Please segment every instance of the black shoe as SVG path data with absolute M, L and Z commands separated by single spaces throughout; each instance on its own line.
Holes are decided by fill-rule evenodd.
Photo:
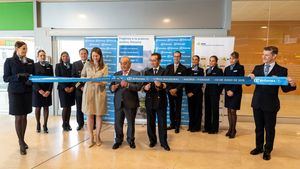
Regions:
M 133 141 L 129 143 L 130 148 L 135 149 L 136 147 L 135 142 Z
M 228 130 L 225 136 L 229 137 L 231 132 L 232 131 Z
M 48 133 L 48 129 L 46 125 L 43 125 L 43 129 L 44 133 Z
M 270 153 L 265 151 L 263 154 L 263 159 L 266 160 L 270 160 L 271 158 L 271 154 Z
M 22 142 L 19 141 L 20 148 L 22 146 L 26 147 L 24 148 L 26 149 L 30 148 L 28 146 L 25 142 L 26 141 Z
M 164 148 L 164 150 L 169 151 L 170 151 L 170 147 L 167 145 L 162 145 L 160 146 Z
M 219 132 L 215 131 L 209 131 L 208 134 L 217 134 Z
M 170 126 L 166 128 L 168 129 L 166 130 L 171 130 L 176 128 L 174 126 Z
M 27 153 L 26 149 L 24 145 L 20 146 L 20 154 L 22 155 L 26 155 Z
M 41 126 L 39 122 L 36 127 L 36 130 L 39 134 L 41 130 Z
M 122 143 L 114 143 L 113 147 L 111 148 L 114 149 L 118 149 L 120 147 Z
M 150 142 L 149 147 L 152 148 L 158 143 L 155 142 Z
M 68 123 L 67 128 L 67 130 L 70 131 L 73 129 L 71 127 Z
M 229 135 L 230 140 L 231 139 L 235 138 L 236 134 L 236 130 L 233 130 Z
M 83 127 L 84 126 L 79 126 L 75 129 L 78 131 L 82 129 Z
M 175 132 L 177 135 L 180 131 L 180 129 L 178 128 L 177 129 L 176 127 Z
M 249 153 L 252 155 L 257 155 L 264 152 L 262 151 L 264 150 L 256 148 L 254 149 Z

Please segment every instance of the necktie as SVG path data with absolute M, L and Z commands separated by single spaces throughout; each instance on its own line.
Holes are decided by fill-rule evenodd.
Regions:
M 212 67 L 209 67 L 207 73 L 207 74 L 211 74 L 212 70 Z
M 264 75 L 267 76 L 269 72 L 270 66 L 269 64 L 266 64 L 264 68 Z
M 86 62 L 87 61 L 83 61 L 83 66 Z
M 154 69 L 154 75 L 158 74 L 157 73 L 157 69 L 155 67 Z

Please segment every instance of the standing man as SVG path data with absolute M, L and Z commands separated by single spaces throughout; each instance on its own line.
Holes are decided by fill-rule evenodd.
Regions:
M 115 142 L 112 149 L 118 149 L 121 145 L 123 141 L 124 134 L 123 133 L 123 126 L 125 118 L 126 118 L 128 126 L 127 131 L 127 141 L 130 147 L 130 148 L 134 149 L 136 146 L 134 141 L 135 139 L 134 135 L 135 131 L 135 120 L 137 109 L 139 106 L 139 101 L 138 92 L 142 87 L 142 83 L 133 83 L 122 80 L 121 82 L 111 82 L 110 89 L 114 94 L 115 121 L 114 125 L 115 129 Z M 141 74 L 137 71 L 131 69 L 131 62 L 129 57 L 123 56 L 120 61 L 121 71 L 116 72 L 113 76 L 128 76 L 132 75 L 134 76 L 138 76 Z
M 202 88 L 203 84 L 186 84 L 185 88 L 188 99 L 189 120 L 189 124 L 188 131 L 193 132 L 197 132 L 201 131 L 202 111 L 203 97 L 203 93 Z M 199 65 L 200 58 L 197 54 L 192 57 L 192 62 L 193 66 L 187 69 L 187 75 L 190 76 L 204 76 L 204 69 L 202 69 Z
M 167 121 L 166 117 L 167 109 L 167 102 L 166 87 L 166 83 L 163 83 L 156 81 L 149 83 L 144 83 L 144 85 L 143 89 L 146 93 L 146 98 L 145 103 L 147 114 L 147 131 L 150 142 L 149 147 L 153 147 L 157 144 L 156 129 L 156 117 L 157 115 L 158 128 L 159 140 L 161 145 L 166 151 L 170 151 L 170 147 L 168 146 L 167 139 L 167 129 L 166 131 Z M 163 76 L 165 72 L 165 69 L 160 66 L 161 58 L 161 54 L 157 53 L 153 53 L 151 56 L 150 60 L 152 68 L 146 71 L 145 72 L 145 76 Z
M 171 123 L 169 127 L 168 126 L 168 130 L 175 129 L 175 133 L 179 133 L 180 126 L 181 120 L 181 114 L 182 100 L 183 90 L 184 84 L 180 83 L 168 83 L 167 86 L 167 91 L 169 100 L 170 118 Z M 168 76 L 185 76 L 186 74 L 186 67 L 180 63 L 181 56 L 181 52 L 180 51 L 176 51 L 173 53 L 173 57 L 174 63 L 167 66 L 166 69 L 166 73 L 164 73 Z
M 255 123 L 256 129 L 255 128 L 256 138 L 256 148 L 249 153 L 252 155 L 257 155 L 263 152 L 263 160 L 271 160 L 271 152 L 273 149 L 274 140 L 275 136 L 275 129 L 277 113 L 280 108 L 280 104 L 279 100 L 278 95 L 279 86 L 260 85 L 256 85 L 252 100 L 252 104 L 251 105 L 253 109 Z M 267 76 L 269 77 L 274 76 L 283 77 L 287 77 L 288 73 L 288 69 L 279 65 L 275 62 L 278 54 L 278 48 L 274 46 L 269 46 L 264 48 L 262 58 L 263 64 L 255 66 L 254 70 L 249 76 L 253 79 L 257 76 Z M 288 86 L 281 86 L 282 92 L 287 92 L 292 91 L 296 89 L 296 84 L 294 80 L 288 77 Z M 264 146 L 264 132 L 266 132 L 266 142 Z
M 78 125 L 77 129 L 78 131 L 82 129 L 84 125 L 84 116 L 82 110 L 82 95 L 84 84 L 85 83 L 78 82 L 76 85 L 76 90 L 75 94 L 76 106 L 77 111 L 76 112 L 76 117 Z M 79 54 L 81 59 L 73 63 L 72 70 L 72 76 L 80 78 L 81 76 L 81 72 L 85 63 L 88 61 L 88 51 L 86 48 L 82 48 L 79 50 Z

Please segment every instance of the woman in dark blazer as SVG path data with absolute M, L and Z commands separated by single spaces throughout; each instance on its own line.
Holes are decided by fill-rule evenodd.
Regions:
M 189 126 L 188 131 L 193 132 L 197 132 L 201 130 L 202 111 L 203 97 L 203 93 L 202 88 L 203 84 L 186 84 L 185 88 L 186 90 L 186 94 L 188 98 L 189 121 Z M 204 76 L 204 71 L 199 65 L 200 58 L 198 55 L 194 55 L 192 58 L 193 67 L 187 69 L 187 75 L 190 76 Z
M 21 155 L 26 155 L 28 147 L 24 139 L 27 125 L 27 114 L 32 113 L 32 83 L 28 79 L 30 75 L 34 73 L 34 61 L 26 57 L 27 47 L 26 43 L 18 40 L 15 44 L 15 50 L 13 55 L 11 58 L 7 58 L 4 64 L 4 73 L 3 78 L 4 82 L 8 82 L 9 113 L 11 115 L 15 115 L 15 126 L 17 135 L 19 140 L 20 152 Z
M 242 85 L 225 85 L 225 107 L 226 107 L 228 111 L 228 115 L 229 127 L 228 132 L 225 134 L 230 138 L 234 138 L 236 134 L 236 126 L 237 118 L 236 111 L 241 109 L 240 108 L 242 96 Z M 244 76 L 245 72 L 244 70 L 244 66 L 239 64 L 239 53 L 237 52 L 233 52 L 230 57 L 230 65 L 226 67 L 224 72 L 224 76 Z
M 76 104 L 75 103 L 75 93 L 74 91 L 75 87 L 74 83 L 58 83 L 58 87 L 57 87 L 59 95 L 60 103 L 61 107 L 63 108 L 62 112 L 62 116 L 63 124 L 62 126 L 64 131 L 68 131 L 72 130 L 72 129 L 69 123 L 70 119 L 71 111 L 71 107 Z M 70 63 L 70 58 L 68 53 L 66 52 L 62 52 L 61 55 L 60 59 L 60 63 L 56 64 L 55 71 L 55 75 L 59 77 L 72 77 L 72 66 Z
M 204 129 L 206 129 L 202 132 L 207 132 L 210 134 L 217 134 L 219 130 L 219 105 L 220 95 L 222 91 L 223 87 L 222 85 L 218 84 L 207 84 L 205 90 L 205 122 Z M 218 67 L 218 60 L 217 56 L 214 55 L 210 57 L 209 62 L 210 66 L 209 67 L 206 71 L 206 76 L 223 76 L 223 72 L 221 68 Z
M 38 133 L 41 131 L 40 119 L 41 109 L 43 106 L 44 112 L 44 120 L 43 129 L 44 133 L 48 133 L 47 123 L 49 114 L 49 108 L 52 104 L 52 94 L 53 83 L 33 83 L 33 90 L 32 94 L 33 100 L 33 107 L 35 107 L 35 113 L 37 124 L 36 129 Z M 40 76 L 53 76 L 53 69 L 52 65 L 47 62 L 46 59 L 46 54 L 44 50 L 39 50 L 37 53 L 38 62 L 34 64 L 35 71 L 34 74 Z

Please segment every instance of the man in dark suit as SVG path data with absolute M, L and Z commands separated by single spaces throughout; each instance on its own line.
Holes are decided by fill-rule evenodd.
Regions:
M 145 103 L 147 114 L 147 131 L 150 142 L 149 147 L 153 147 L 157 144 L 156 129 L 156 116 L 157 116 L 159 139 L 161 145 L 166 151 L 170 151 L 170 147 L 168 146 L 167 139 L 167 129 L 166 131 L 167 121 L 166 117 L 167 109 L 167 102 L 166 87 L 166 83 L 163 83 L 156 81 L 149 83 L 148 82 L 144 83 L 144 85 L 143 90 L 144 90 L 146 94 L 146 98 Z M 152 68 L 146 71 L 145 72 L 145 76 L 163 76 L 165 71 L 165 69 L 160 66 L 161 56 L 159 53 L 153 53 L 151 56 L 150 60 L 152 67 Z
M 171 123 L 169 127 L 168 126 L 168 130 L 173 129 L 175 129 L 175 133 L 179 133 L 180 126 L 181 120 L 181 114 L 182 100 L 183 90 L 184 84 L 180 83 L 168 83 L 167 86 L 167 91 L 169 100 L 170 118 Z M 176 51 L 173 53 L 173 57 L 174 63 L 167 66 L 165 75 L 168 76 L 185 76 L 186 74 L 186 67 L 180 63 L 181 56 L 181 52 L 180 51 Z
M 82 110 L 81 111 L 82 105 L 82 95 L 84 84 L 79 82 L 76 85 L 76 90 L 75 94 L 76 106 L 77 111 L 76 112 L 76 117 L 78 125 L 77 130 L 81 130 L 83 128 L 84 124 L 84 116 Z M 79 54 L 81 59 L 73 63 L 72 70 L 72 76 L 75 77 L 81 77 L 81 72 L 85 63 L 87 62 L 88 56 L 88 51 L 86 48 L 82 48 L 79 50 Z
M 271 152 L 273 149 L 274 140 L 275 136 L 275 129 L 277 113 L 280 108 L 280 102 L 278 96 L 279 86 L 260 85 L 256 85 L 252 100 L 252 104 L 251 105 L 253 109 L 255 123 L 256 129 L 255 128 L 256 138 L 256 148 L 251 151 L 250 154 L 255 155 L 259 154 L 263 152 L 263 160 L 271 160 Z M 249 76 L 253 79 L 257 76 L 269 76 L 287 77 L 288 73 L 287 69 L 279 65 L 275 62 L 278 52 L 278 48 L 274 46 L 269 46 L 264 48 L 263 54 L 262 56 L 263 64 L 255 66 L 254 70 Z M 281 86 L 282 92 L 288 92 L 296 89 L 296 84 L 294 80 L 289 77 L 288 78 L 289 85 L 285 86 Z M 264 146 L 264 130 L 266 133 L 266 143 Z
M 202 88 L 203 84 L 186 84 L 185 88 L 188 99 L 189 120 L 189 124 L 188 131 L 193 132 L 197 132 L 201 130 L 202 111 L 203 97 L 203 93 Z M 187 75 L 190 76 L 204 76 L 204 70 L 201 68 L 199 66 L 200 57 L 197 55 L 193 55 L 192 60 L 193 66 L 187 69 Z
M 134 142 L 135 138 L 134 136 L 135 130 L 135 120 L 137 109 L 139 106 L 139 101 L 138 92 L 142 87 L 142 83 L 133 83 L 122 80 L 121 82 L 111 82 L 110 89 L 114 94 L 115 121 L 114 125 L 115 129 L 115 142 L 112 149 L 116 149 L 119 148 L 123 141 L 123 126 L 125 118 L 126 118 L 128 126 L 127 131 L 127 141 L 130 147 L 134 149 L 136 147 Z M 113 76 L 128 76 L 132 75 L 134 76 L 138 76 L 141 74 L 137 71 L 131 69 L 131 62 L 129 57 L 123 56 L 120 61 L 121 71 L 116 72 Z

